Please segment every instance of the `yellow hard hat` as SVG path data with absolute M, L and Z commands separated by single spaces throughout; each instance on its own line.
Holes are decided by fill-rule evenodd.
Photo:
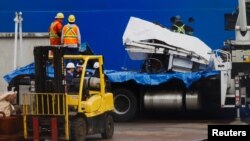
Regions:
M 73 15 L 69 15 L 68 20 L 70 23 L 74 23 L 75 21 L 75 16 Z
M 64 18 L 64 14 L 60 12 L 58 13 L 57 14 L 55 18 L 59 19 L 63 19 Z

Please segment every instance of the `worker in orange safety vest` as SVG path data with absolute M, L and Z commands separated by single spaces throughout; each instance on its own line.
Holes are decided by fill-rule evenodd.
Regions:
M 64 14 L 59 12 L 55 17 L 55 19 L 51 24 L 49 28 L 49 35 L 50 41 L 50 45 L 61 45 L 61 38 L 63 25 L 62 25 L 64 17 Z
M 60 12 L 55 16 L 55 20 L 50 24 L 49 30 L 49 34 L 50 44 L 52 46 L 61 45 L 61 39 L 63 24 L 64 14 Z M 49 56 L 53 56 L 53 52 L 51 51 L 49 51 Z
M 81 36 L 79 28 L 75 23 L 76 19 L 74 15 L 69 15 L 68 20 L 69 23 L 63 27 L 62 32 L 62 34 L 61 41 L 66 48 L 65 50 L 65 54 L 74 55 L 80 54 L 79 53 L 79 48 L 81 45 Z

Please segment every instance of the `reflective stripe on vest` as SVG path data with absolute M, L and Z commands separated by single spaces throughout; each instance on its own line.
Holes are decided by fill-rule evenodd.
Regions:
M 50 28 L 50 33 L 49 34 L 50 38 L 59 38 L 59 37 L 55 30 L 54 31 L 54 27 L 60 22 L 56 21 L 54 22 L 52 22 Z
M 184 24 L 181 26 L 174 25 L 177 29 L 177 31 L 176 32 L 185 34 L 185 29 L 184 28 L 185 24 Z
M 78 31 L 77 26 L 69 27 L 71 26 L 65 26 L 64 30 L 63 28 L 63 34 L 64 32 L 63 36 L 63 40 L 64 44 L 77 44 L 78 42 Z

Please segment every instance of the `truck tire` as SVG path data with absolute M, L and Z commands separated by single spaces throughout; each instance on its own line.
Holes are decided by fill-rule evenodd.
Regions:
M 101 136 L 105 139 L 111 139 L 113 137 L 114 129 L 114 122 L 113 117 L 109 114 L 108 113 L 106 117 L 105 115 L 104 131 L 105 132 L 101 133 Z
M 74 141 L 84 141 L 86 137 L 87 131 L 86 127 L 87 129 L 87 127 L 85 119 L 82 117 L 77 117 L 73 119 L 71 129 L 71 140 Z
M 134 94 L 134 93 L 129 90 L 125 89 L 117 89 L 113 91 L 114 97 L 114 111 L 113 116 L 115 121 L 122 122 L 128 121 L 134 118 L 136 114 L 137 110 L 137 100 Z

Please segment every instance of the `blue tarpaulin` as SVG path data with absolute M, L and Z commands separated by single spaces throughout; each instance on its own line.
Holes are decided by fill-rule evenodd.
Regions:
M 16 77 L 22 75 L 30 75 L 34 76 L 35 74 L 35 65 L 36 64 L 32 63 L 28 65 L 17 69 L 10 72 L 3 77 L 6 82 L 9 83 Z M 54 77 L 54 71 L 53 67 L 52 67 L 48 65 L 47 67 L 46 74 L 47 72 L 47 76 L 52 77 Z
M 124 71 L 106 70 L 104 71 L 110 82 L 125 82 L 130 80 L 134 80 L 136 83 L 144 85 L 158 85 L 162 83 L 167 82 L 170 80 L 174 79 L 178 79 L 183 81 L 187 88 L 193 84 L 195 82 L 201 79 L 202 78 L 206 78 L 212 76 L 218 75 L 220 71 L 207 71 L 193 72 L 187 73 L 175 72 L 161 73 L 157 74 L 139 73 L 141 72 Z M 5 82 L 6 80 L 9 84 L 16 76 L 23 75 L 35 75 L 35 69 L 34 63 L 32 63 L 24 67 L 22 67 L 16 70 L 12 71 L 4 76 Z M 50 77 L 54 77 L 54 70 L 51 66 L 47 66 L 47 75 Z
M 152 74 L 136 72 L 122 71 L 108 71 L 104 74 L 106 74 L 108 78 L 111 82 L 123 82 L 131 80 L 134 80 L 136 83 L 144 85 L 158 85 L 165 82 L 168 82 L 169 80 L 176 79 L 182 80 L 186 86 L 187 87 L 191 86 L 193 83 L 201 79 L 202 78 L 206 78 L 212 76 L 218 75 L 219 73 L 219 71 L 206 71 L 194 72 L 186 73 L 176 72 L 172 72 L 156 74 Z

